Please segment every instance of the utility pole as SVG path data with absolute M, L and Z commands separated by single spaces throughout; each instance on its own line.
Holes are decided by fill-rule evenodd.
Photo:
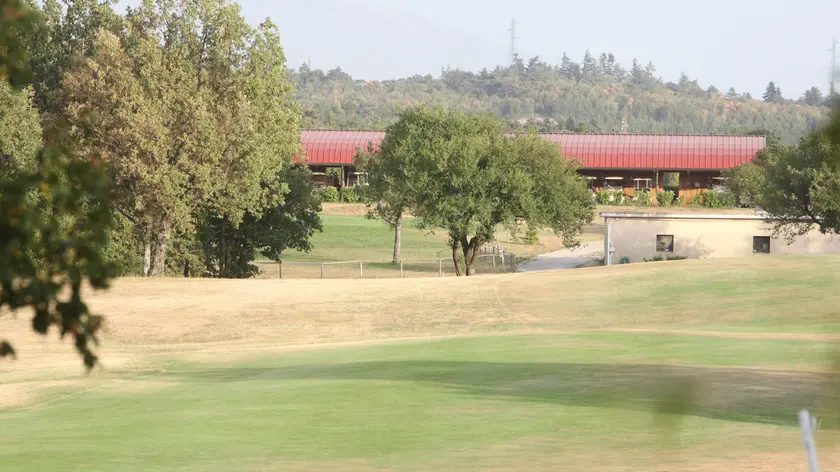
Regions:
M 837 64 L 837 46 L 838 42 L 836 38 L 832 40 L 831 55 L 831 61 L 829 91 L 829 96 L 833 96 L 835 94 L 836 90 L 835 86 L 836 82 Z
M 517 56 L 517 52 L 516 41 L 519 38 L 516 34 L 516 25 L 519 23 L 514 19 L 512 19 L 508 32 L 510 33 L 509 56 L 509 65 L 512 66 Z

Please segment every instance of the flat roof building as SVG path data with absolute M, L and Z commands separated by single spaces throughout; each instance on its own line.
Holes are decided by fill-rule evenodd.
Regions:
M 634 263 L 652 259 L 685 258 L 709 258 L 742 257 L 767 254 L 803 254 L 840 253 L 840 236 L 833 234 L 822 234 L 817 228 L 804 235 L 795 237 L 792 241 L 774 235 L 772 218 L 767 214 L 756 212 L 750 214 L 743 212 L 690 213 L 684 212 L 612 212 L 600 214 L 606 225 L 605 252 L 606 265 L 630 262 Z

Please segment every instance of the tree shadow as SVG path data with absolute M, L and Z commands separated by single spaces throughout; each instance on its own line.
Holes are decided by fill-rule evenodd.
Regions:
M 165 374 L 186 382 L 246 382 L 267 381 L 282 389 L 282 381 L 305 379 L 399 381 L 429 384 L 475 398 L 503 398 L 516 401 L 542 402 L 573 406 L 606 407 L 635 410 L 673 412 L 715 419 L 765 424 L 796 425 L 797 410 L 825 406 L 836 400 L 839 377 L 835 374 L 751 369 L 684 366 L 554 363 L 513 363 L 438 361 L 385 361 L 309 365 L 272 368 L 239 367 L 170 371 Z M 673 406 L 675 395 L 679 396 L 677 410 L 662 410 Z

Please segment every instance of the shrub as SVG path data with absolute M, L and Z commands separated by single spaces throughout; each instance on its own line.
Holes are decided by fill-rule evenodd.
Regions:
M 707 208 L 713 209 L 730 207 L 734 207 L 736 203 L 734 195 L 728 192 L 710 191 L 698 195 L 694 198 L 693 203 Z
M 680 207 L 682 207 L 686 205 L 687 203 L 687 197 L 686 199 L 685 195 L 681 195 L 677 200 L 676 205 Z
M 635 194 L 635 203 L 638 205 L 648 206 L 653 204 L 653 196 L 652 192 L 648 191 L 637 191 Z
M 597 203 L 604 205 L 614 205 L 618 206 L 622 205 L 627 204 L 629 200 L 622 190 L 605 189 L 597 194 Z
M 610 192 L 605 190 L 602 190 L 596 194 L 597 196 L 596 198 L 598 203 L 602 205 L 608 205 L 610 202 Z
M 657 199 L 660 206 L 667 207 L 673 205 L 676 197 L 674 191 L 670 190 L 663 190 L 657 194 Z
M 688 257 L 680 256 L 669 256 L 665 257 L 661 256 L 656 256 L 652 258 L 646 258 L 645 257 L 644 262 L 652 262 L 671 261 L 675 261 L 686 260 L 687 258 Z
M 344 187 L 341 192 L 342 201 L 346 203 L 357 203 L 358 199 L 357 193 L 355 187 Z
M 322 196 L 322 201 L 328 203 L 337 202 L 339 199 L 339 193 L 337 188 L 329 186 L 323 188 L 321 192 Z
M 621 265 L 625 264 L 629 264 L 631 263 L 631 259 L 629 257 L 625 256 L 619 260 L 619 264 Z

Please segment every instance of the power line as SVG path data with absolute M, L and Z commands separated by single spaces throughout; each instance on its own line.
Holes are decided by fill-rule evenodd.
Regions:
M 516 41 L 519 38 L 516 34 L 516 27 L 518 23 L 515 19 L 512 19 L 508 32 L 510 33 L 509 56 L 509 65 L 513 65 L 514 61 L 518 55 Z

